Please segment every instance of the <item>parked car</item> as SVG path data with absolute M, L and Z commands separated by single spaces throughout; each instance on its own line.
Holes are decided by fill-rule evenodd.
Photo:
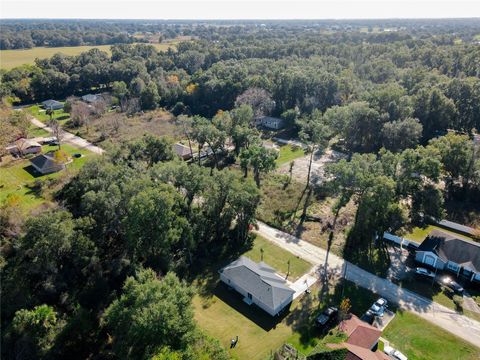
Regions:
M 396 360 L 408 360 L 407 356 L 404 355 L 404 354 L 397 350 L 389 346 L 385 346 L 384 349 L 384 353 Z
M 323 327 L 332 321 L 337 318 L 338 313 L 338 309 L 335 307 L 329 307 L 323 311 L 316 319 L 315 322 L 317 326 L 322 327 Z
M 388 304 L 387 300 L 383 298 L 380 298 L 370 307 L 369 312 L 374 315 L 382 317 L 384 315 L 385 309 L 389 306 L 386 304 Z
M 54 137 L 46 137 L 40 142 L 43 144 L 50 144 L 52 142 L 56 141 L 56 138 Z
M 445 276 L 440 280 L 440 284 L 449 288 L 455 292 L 461 294 L 463 294 L 464 290 L 462 286 L 451 278 L 447 276 Z
M 432 279 L 435 278 L 435 273 L 427 269 L 419 267 L 417 267 L 415 271 L 415 274 L 421 276 L 427 277 Z

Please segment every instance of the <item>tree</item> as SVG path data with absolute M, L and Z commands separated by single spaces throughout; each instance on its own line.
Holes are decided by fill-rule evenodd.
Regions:
M 17 348 L 17 352 L 16 357 L 20 358 L 41 357 L 45 356 L 52 346 L 55 338 L 62 326 L 62 322 L 58 320 L 56 311 L 50 306 L 41 305 L 30 310 L 22 309 L 16 312 L 12 324 L 13 330 L 20 338 Z
M 153 271 L 149 269 L 140 269 L 134 277 L 128 277 L 124 284 L 121 296 L 112 303 L 106 310 L 102 318 L 102 323 L 111 333 L 113 337 L 113 347 L 117 356 L 121 358 L 146 358 L 154 355 L 167 345 L 172 350 L 182 350 L 192 343 L 195 324 L 191 302 L 193 295 L 193 290 L 177 278 L 173 273 L 169 273 L 162 279 L 158 279 Z
M 122 104 L 124 99 L 128 96 L 128 91 L 127 84 L 123 81 L 114 81 L 112 84 L 112 95 L 117 98 L 120 104 Z M 126 109 L 122 109 L 123 112 Z
M 341 321 L 346 319 L 348 317 L 351 307 L 351 303 L 349 298 L 343 298 L 340 303 L 339 309 L 339 313 L 340 319 Z
M 148 83 L 146 87 L 141 91 L 140 99 L 141 107 L 142 109 L 147 110 L 155 109 L 160 101 L 160 97 L 158 93 L 157 85 L 153 81 Z
M 70 114 L 71 114 L 72 123 L 75 127 L 86 126 L 88 133 L 89 126 L 89 122 L 92 111 L 88 104 L 82 101 L 76 101 L 78 102 L 74 102 L 71 106 L 71 110 Z
M 419 119 L 423 127 L 423 141 L 425 142 L 437 135 L 447 130 L 457 112 L 454 102 L 445 96 L 442 91 L 437 88 L 423 88 L 416 94 L 415 109 L 414 116 Z
M 472 168 L 474 151 L 473 142 L 465 135 L 459 135 L 452 133 L 448 133 L 447 135 L 431 140 L 429 146 L 432 150 L 437 151 L 440 157 L 446 177 L 447 187 L 451 187 L 455 181 L 461 181 L 463 187 L 467 185 L 472 176 Z
M 387 122 L 383 125 L 382 132 L 382 142 L 384 147 L 388 150 L 395 152 L 399 152 L 417 145 L 422 135 L 422 126 L 418 119 L 408 118 L 400 121 Z
M 54 119 L 48 122 L 48 128 L 49 126 L 52 131 L 52 135 L 53 134 L 58 144 L 58 148 L 59 150 L 61 149 L 62 133 L 62 128 L 61 124 L 58 120 Z
M 258 187 L 260 187 L 260 175 L 267 173 L 275 169 L 276 165 L 275 161 L 278 155 L 275 151 L 276 150 L 268 149 L 260 145 L 252 145 L 247 149 L 243 149 L 240 154 L 240 164 L 244 172 L 246 178 L 248 173 L 248 169 L 250 166 L 253 170 L 254 179 Z
M 141 262 L 149 260 L 155 264 L 160 264 L 161 270 L 169 270 L 171 262 L 175 261 L 177 249 L 182 245 L 188 251 L 189 244 L 190 230 L 188 221 L 181 214 L 183 201 L 178 193 L 172 188 L 166 185 L 162 185 L 155 188 L 145 190 L 139 193 L 132 198 L 129 203 L 127 216 L 125 222 L 129 244 L 132 253 L 134 258 L 139 258 Z
M 307 177 L 307 186 L 310 186 L 311 171 L 314 153 L 323 152 L 326 147 L 331 136 L 331 132 L 328 126 L 325 125 L 321 112 L 316 109 L 311 115 L 303 118 L 298 121 L 301 130 L 299 134 L 300 138 L 303 143 L 307 144 L 310 155 Z
M 235 106 L 239 107 L 242 105 L 249 105 L 253 109 L 255 118 L 265 115 L 270 114 L 275 105 L 275 103 L 272 98 L 270 94 L 266 90 L 259 88 L 249 88 L 235 99 Z

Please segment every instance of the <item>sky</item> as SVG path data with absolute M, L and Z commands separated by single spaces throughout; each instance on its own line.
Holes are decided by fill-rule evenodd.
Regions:
M 306 0 L 293 1 L 263 0 L 258 1 L 250 0 L 176 0 L 19 0 L 0 0 L 0 18 L 76 18 L 99 19 L 368 19 L 391 18 L 453 18 L 480 17 L 480 0 L 439 1 L 431 0 Z

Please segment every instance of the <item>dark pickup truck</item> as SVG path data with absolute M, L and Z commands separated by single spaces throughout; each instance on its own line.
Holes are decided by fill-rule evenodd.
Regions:
M 336 318 L 338 313 L 338 309 L 335 307 L 329 307 L 323 311 L 316 319 L 315 322 L 317 326 L 322 327 L 326 325 L 332 321 Z

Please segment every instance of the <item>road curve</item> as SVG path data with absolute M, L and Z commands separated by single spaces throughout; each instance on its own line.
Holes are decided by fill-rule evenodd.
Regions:
M 379 277 L 360 268 L 331 253 L 328 256 L 328 270 L 343 275 L 349 280 L 362 287 L 372 291 L 398 305 L 400 309 L 412 312 L 430 322 L 480 348 L 480 322 L 473 320 L 450 309 L 408 290 L 402 288 L 384 278 Z M 324 266 L 328 253 L 322 248 L 318 247 L 296 237 L 271 227 L 259 221 L 257 233 L 266 239 L 321 268 Z

